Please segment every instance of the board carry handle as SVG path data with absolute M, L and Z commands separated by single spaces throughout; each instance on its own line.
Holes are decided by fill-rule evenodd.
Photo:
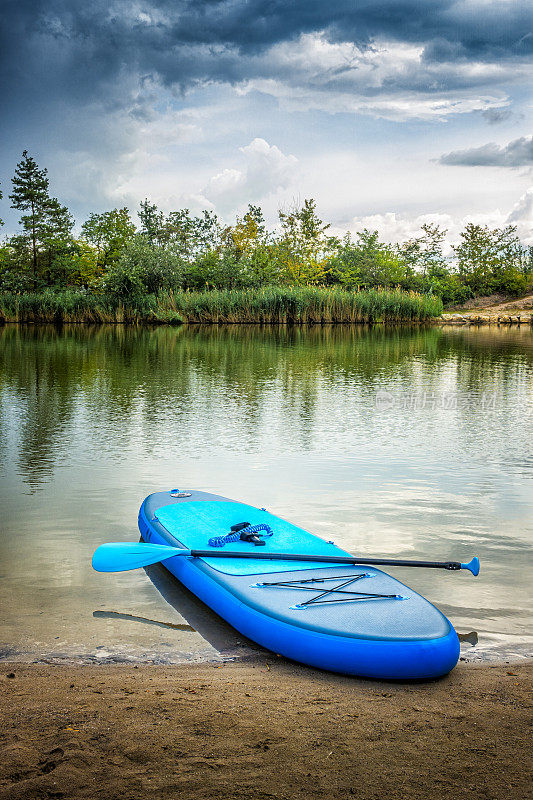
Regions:
M 101 572 L 116 572 L 140 568 L 164 561 L 175 556 L 202 558 L 230 558 L 278 561 L 291 561 L 338 564 L 362 564 L 384 566 L 439 568 L 451 571 L 466 570 L 477 576 L 480 570 L 480 563 L 477 556 L 467 563 L 451 561 L 446 562 L 365 558 L 358 558 L 354 556 L 326 556 L 286 553 L 235 552 L 220 550 L 193 550 L 149 543 L 107 543 L 99 546 L 95 551 L 92 558 L 92 565 L 95 570 Z

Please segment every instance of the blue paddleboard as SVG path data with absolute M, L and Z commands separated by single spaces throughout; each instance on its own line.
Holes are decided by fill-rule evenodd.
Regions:
M 425 598 L 379 569 L 365 565 L 332 565 L 313 562 L 174 556 L 163 562 L 164 566 L 194 594 L 245 636 L 270 650 L 302 663 L 335 672 L 386 679 L 416 679 L 442 676 L 454 668 L 459 656 L 459 639 L 449 620 Z M 347 556 L 347 552 L 261 509 L 211 494 L 193 490 L 151 493 L 144 501 L 139 512 L 139 527 L 143 541 L 187 549 L 220 550 L 209 545 L 210 539 L 227 535 L 233 526 L 244 522 L 267 525 L 273 532 L 256 553 L 307 554 L 317 556 Z M 233 551 L 254 552 L 254 543 L 238 541 L 227 545 Z

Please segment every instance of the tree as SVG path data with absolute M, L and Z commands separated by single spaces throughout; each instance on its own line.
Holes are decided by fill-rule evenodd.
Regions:
M 72 232 L 74 221 L 67 207 L 61 205 L 57 198 L 49 198 L 41 219 L 37 228 L 38 238 L 46 248 L 48 257 L 47 264 L 48 283 L 51 283 L 52 267 L 54 259 L 60 254 L 65 253 L 72 241 Z
M 62 240 L 69 241 L 74 224 L 74 220 L 67 207 L 60 204 L 58 198 L 49 198 L 48 202 L 44 210 L 42 225 L 40 233 L 42 241 L 55 240 Z
M 182 264 L 177 254 L 166 248 L 154 248 L 143 234 L 139 234 L 125 245 L 116 263 L 112 265 L 103 279 L 103 284 L 106 291 L 123 300 L 137 301 L 148 294 L 157 294 L 162 291 L 180 289 L 182 280 Z
M 348 234 L 344 239 L 342 247 L 339 247 L 336 255 L 332 262 L 332 276 L 343 285 L 354 288 L 385 287 L 400 286 L 407 288 L 409 273 L 404 259 L 393 246 L 379 241 L 378 231 L 371 231 L 365 229 L 357 233 L 357 241 L 353 242 Z
M 128 208 L 120 208 L 98 214 L 93 212 L 89 218 L 82 226 L 82 237 L 96 248 L 98 255 L 98 265 L 104 270 L 117 261 L 126 243 L 132 240 L 136 232 L 135 227 L 129 215 Z
M 260 207 L 249 204 L 248 210 L 242 218 L 237 217 L 235 224 L 224 229 L 222 233 L 222 242 L 225 247 L 229 248 L 237 261 L 257 248 L 258 244 L 266 242 L 267 237 L 265 223 L 262 211 Z
M 302 207 L 295 207 L 288 212 L 278 211 L 282 230 L 281 236 L 278 240 L 276 248 L 282 275 L 282 280 L 289 284 L 303 285 L 313 283 L 322 283 L 326 281 L 329 268 L 329 261 L 339 240 L 326 234 L 330 226 L 319 218 L 316 209 L 316 202 L 312 199 L 305 199 Z
M 191 261 L 201 256 L 205 256 L 210 253 L 219 252 L 221 245 L 221 227 L 218 217 L 214 212 L 206 210 L 199 216 L 192 217 L 188 209 L 181 209 L 178 211 L 170 212 L 165 222 L 166 241 L 171 245 L 178 248 L 178 253 L 183 259 Z
M 469 223 L 461 234 L 461 242 L 453 248 L 457 261 L 459 275 L 475 294 L 489 294 L 494 291 L 500 291 L 518 294 L 526 289 L 527 283 L 524 270 L 524 249 L 517 235 L 516 225 L 493 229 L 488 227 Z
M 46 169 L 40 170 L 34 159 L 24 149 L 22 159 L 17 166 L 12 182 L 13 190 L 9 197 L 12 202 L 11 208 L 30 212 L 22 216 L 20 221 L 26 235 L 30 235 L 32 247 L 32 257 L 34 276 L 37 272 L 38 238 L 38 228 L 43 224 L 46 210 L 50 200 L 48 193 L 49 182 Z
M 267 231 L 261 207 L 249 204 L 247 212 L 241 217 L 237 217 L 235 225 L 226 227 L 222 232 L 222 250 L 219 277 L 225 280 L 226 284 L 234 287 L 257 286 L 275 282 L 279 277 L 279 265 L 274 255 L 276 251 L 272 235 Z
M 157 206 L 146 199 L 140 203 L 140 209 L 138 216 L 141 224 L 139 232 L 153 245 L 161 246 L 164 242 L 166 238 L 165 223 L 165 218 L 163 212 L 158 210 Z
M 97 264 L 97 254 L 95 249 L 85 241 L 72 238 L 69 244 L 56 253 L 53 259 L 50 270 L 50 281 L 60 288 L 70 285 L 89 287 L 94 287 L 99 275 Z
M 447 233 L 447 229 L 441 229 L 438 224 L 427 223 L 422 225 L 422 235 L 411 239 L 399 246 L 398 250 L 407 265 L 426 276 L 442 276 L 448 273 L 447 260 L 443 253 L 443 243 Z

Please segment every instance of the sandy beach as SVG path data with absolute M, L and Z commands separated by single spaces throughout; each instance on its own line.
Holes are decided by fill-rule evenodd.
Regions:
M 362 798 L 366 800 L 476 797 L 498 800 L 525 798 L 532 789 L 527 767 L 531 762 L 530 711 L 527 701 L 533 670 L 531 663 L 497 666 L 461 664 L 448 676 L 438 681 L 406 684 L 371 681 L 324 673 L 268 655 L 230 663 L 168 666 L 1 664 L 0 798 L 7 800 L 41 798 L 104 798 L 112 800 L 152 797 L 236 800 L 252 798 Z

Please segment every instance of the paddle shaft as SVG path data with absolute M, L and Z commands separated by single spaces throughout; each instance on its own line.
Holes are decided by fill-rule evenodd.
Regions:
M 142 542 L 143 543 L 108 543 L 100 545 L 93 554 L 92 563 L 94 569 L 103 572 L 122 571 L 145 567 L 175 557 L 215 558 L 279 561 L 307 562 L 337 564 L 361 564 L 389 566 L 439 568 L 453 571 L 467 569 L 475 576 L 479 574 L 479 561 L 476 556 L 468 564 L 452 561 L 442 562 L 363 558 L 359 558 L 351 555 L 335 556 L 304 554 L 259 552 L 255 549 L 235 552 L 214 548 L 206 550 L 191 550 L 183 548 Z
M 449 561 L 445 562 L 421 561 L 348 557 L 340 556 L 330 556 L 284 553 L 239 552 L 204 550 L 195 550 L 190 550 L 191 557 L 208 558 L 240 558 L 258 560 L 274 560 L 344 564 L 360 564 L 389 566 L 439 568 L 449 570 L 459 570 L 463 567 L 460 562 Z

